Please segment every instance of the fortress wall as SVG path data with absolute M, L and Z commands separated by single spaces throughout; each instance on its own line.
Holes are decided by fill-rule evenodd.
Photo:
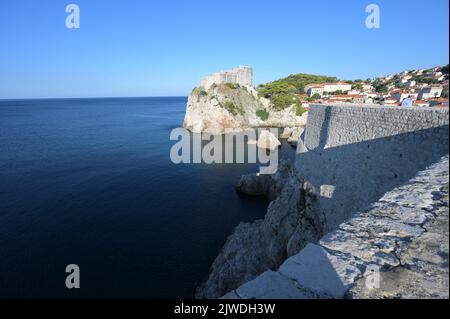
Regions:
M 252 86 L 253 82 L 253 72 L 252 68 L 240 66 L 240 67 L 225 71 L 218 72 L 207 76 L 201 80 L 200 85 L 208 90 L 211 85 L 215 83 L 215 84 L 226 83 L 236 83 L 240 85 Z
M 316 195 L 319 209 L 323 212 L 327 220 L 327 227 L 331 230 L 357 211 L 376 201 L 387 192 L 411 179 L 416 173 L 436 162 L 449 152 L 449 134 L 448 130 L 449 116 L 449 109 L 435 108 L 407 108 L 401 107 L 354 105 L 350 106 L 340 105 L 312 105 L 309 112 L 307 126 L 298 143 L 296 162 L 296 167 L 310 191 Z

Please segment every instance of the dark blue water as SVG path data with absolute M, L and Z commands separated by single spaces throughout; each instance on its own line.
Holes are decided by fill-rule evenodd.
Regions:
M 192 297 L 195 286 L 207 276 L 209 268 L 226 238 L 240 221 L 252 221 L 263 216 L 267 205 L 267 201 L 240 197 L 232 187 L 243 173 L 257 172 L 257 164 L 223 165 L 191 164 L 174 165 L 170 160 L 169 153 L 174 142 L 168 139 L 171 129 L 181 126 L 185 110 L 186 98 L 89 99 L 0 101 L 0 297 L 19 298 L 28 297 L 147 298 Z M 79 265 L 81 272 L 81 289 L 68 290 L 65 286 L 65 266 L 73 263 Z

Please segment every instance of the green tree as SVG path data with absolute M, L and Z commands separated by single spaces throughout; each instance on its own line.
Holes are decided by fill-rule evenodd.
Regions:
M 269 115 L 269 112 L 267 110 L 263 109 L 264 110 L 260 110 L 256 111 L 256 115 L 262 120 L 264 121 L 268 119 Z

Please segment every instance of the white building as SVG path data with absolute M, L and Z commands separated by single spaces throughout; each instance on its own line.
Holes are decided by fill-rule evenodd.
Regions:
M 306 87 L 306 92 L 309 97 L 311 97 L 316 94 L 318 94 L 322 97 L 324 93 L 324 89 L 323 85 L 309 85 L 307 86 Z
M 396 99 L 392 98 L 387 98 L 383 100 L 382 104 L 385 105 L 399 105 L 399 103 Z
M 207 76 L 201 80 L 200 85 L 207 91 L 213 84 L 228 83 L 233 83 L 238 84 L 243 86 L 247 86 L 251 87 L 253 84 L 253 68 L 246 66 L 238 66 L 240 67 L 229 70 L 217 72 Z
M 401 83 L 406 83 L 413 77 L 410 75 L 406 75 L 401 78 Z
M 369 84 L 363 84 L 363 91 L 366 92 L 373 92 L 375 90 L 373 86 Z
M 411 81 L 407 81 L 405 84 L 406 87 L 412 87 L 416 86 L 417 82 L 414 80 L 409 80 Z
M 416 100 L 418 97 L 418 93 L 414 93 L 401 91 L 395 91 L 397 92 L 393 92 L 391 96 L 398 101 L 401 102 L 406 98 L 410 97 L 414 100 Z
M 351 90 L 352 89 L 352 85 L 344 82 L 338 82 L 336 83 L 324 83 L 324 92 L 327 93 L 332 93 L 338 91 L 347 92 Z
M 443 87 L 441 86 L 428 86 L 423 88 L 422 88 L 418 94 L 418 99 L 421 100 L 433 98 L 437 98 L 441 96 L 443 89 Z
M 337 91 L 346 92 L 350 91 L 352 89 L 352 85 L 344 82 L 338 82 L 334 83 L 324 83 L 307 85 L 305 88 L 306 92 L 310 97 L 317 93 L 321 96 L 326 93 L 333 93 Z

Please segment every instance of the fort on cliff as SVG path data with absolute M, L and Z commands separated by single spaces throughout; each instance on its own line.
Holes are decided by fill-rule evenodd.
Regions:
M 207 76 L 201 80 L 200 84 L 206 91 L 214 84 L 229 83 L 233 83 L 238 84 L 242 86 L 252 86 L 253 82 L 253 68 L 246 66 L 239 66 L 239 67 L 224 71 L 217 72 Z

